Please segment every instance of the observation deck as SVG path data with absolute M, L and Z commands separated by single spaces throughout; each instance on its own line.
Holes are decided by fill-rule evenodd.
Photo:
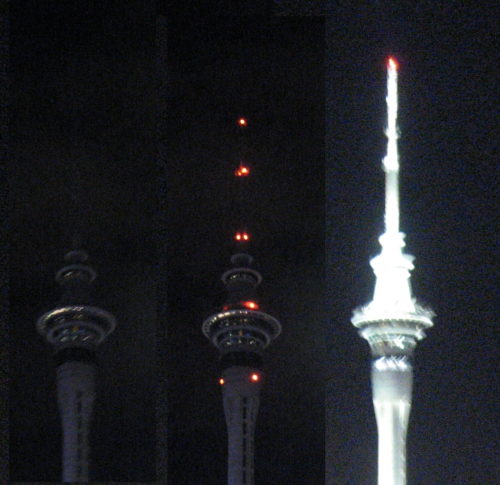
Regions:
M 79 250 L 67 253 L 65 259 L 69 264 L 58 271 L 56 275 L 56 281 L 63 287 L 64 293 L 59 305 L 55 308 L 45 313 L 38 318 L 36 325 L 38 332 L 44 336 L 48 342 L 52 344 L 59 350 L 69 347 L 84 347 L 92 349 L 99 345 L 114 329 L 117 322 L 111 313 L 90 304 L 90 287 L 97 275 L 94 269 L 84 263 L 88 257 L 84 251 Z
M 255 295 L 255 290 L 262 280 L 260 273 L 249 267 L 252 261 L 251 255 L 241 253 L 233 255 L 231 262 L 236 266 L 222 274 L 222 281 L 226 285 L 228 292 L 227 300 L 219 311 L 209 316 L 202 324 L 202 332 L 223 355 L 232 352 L 252 352 L 261 353 L 281 332 L 281 325 L 277 319 L 262 311 Z

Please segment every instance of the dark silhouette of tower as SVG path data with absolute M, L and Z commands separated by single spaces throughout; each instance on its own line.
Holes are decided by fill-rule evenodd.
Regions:
M 109 313 L 91 304 L 90 295 L 90 288 L 97 275 L 94 269 L 84 263 L 87 259 L 87 254 L 81 250 L 67 252 L 65 259 L 68 264 L 57 272 L 56 279 L 63 289 L 62 299 L 56 307 L 39 317 L 36 325 L 38 330 L 54 348 L 55 352 L 54 356 L 56 365 L 58 403 L 61 416 L 63 440 L 62 451 L 62 482 L 89 482 L 89 436 L 95 391 L 95 377 L 96 371 L 95 350 L 115 328 L 115 318 Z
M 251 267 L 253 259 L 245 250 L 250 243 L 251 236 L 240 216 L 238 229 L 234 234 L 234 241 L 238 250 L 231 258 L 232 268 L 222 274 L 222 280 L 227 290 L 227 298 L 222 307 L 203 322 L 202 329 L 204 334 L 220 352 L 222 372 L 220 380 L 228 435 L 228 485 L 254 485 L 254 436 L 256 420 L 260 401 L 260 390 L 263 378 L 262 363 L 262 352 L 281 331 L 281 326 L 278 320 L 262 310 L 256 294 L 256 289 L 262 280 L 261 274 Z M 245 163 L 241 161 L 233 174 L 240 185 L 251 176 L 251 168 Z M 241 130 L 245 129 L 248 123 L 245 118 L 240 118 L 237 122 Z M 246 202 L 240 193 L 240 207 Z

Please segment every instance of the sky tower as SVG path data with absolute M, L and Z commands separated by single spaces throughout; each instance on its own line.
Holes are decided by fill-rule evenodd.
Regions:
M 219 382 L 222 389 L 224 409 L 228 435 L 228 485 L 254 485 L 254 436 L 256 420 L 260 400 L 259 396 L 263 377 L 262 366 L 262 352 L 281 331 L 281 326 L 278 320 L 261 310 L 256 294 L 256 289 L 262 280 L 261 274 L 251 267 L 253 259 L 246 251 L 250 243 L 251 235 L 242 221 L 238 220 L 238 226 L 233 236 L 236 251 L 231 258 L 232 268 L 223 273 L 222 280 L 227 290 L 227 298 L 221 309 L 207 318 L 203 323 L 202 328 L 203 334 L 219 349 L 222 370 Z M 244 205 L 243 186 L 251 175 L 251 168 L 241 160 L 233 173 L 239 187 L 239 209 Z M 238 118 L 237 123 L 241 131 L 249 125 L 245 118 Z
M 95 376 L 96 372 L 95 355 L 96 349 L 115 328 L 115 319 L 113 315 L 97 307 L 91 305 L 90 296 L 90 288 L 97 275 L 94 269 L 85 264 L 88 255 L 83 250 L 73 250 L 66 254 L 65 259 L 68 264 L 59 270 L 56 275 L 56 280 L 63 288 L 63 297 L 56 307 L 39 317 L 36 325 L 38 330 L 55 349 L 54 357 L 57 368 L 57 393 L 62 425 L 63 442 L 62 449 L 62 482 L 89 482 L 89 436 L 93 405 L 95 397 Z
M 433 312 L 420 306 L 412 295 L 409 272 L 413 269 L 413 256 L 404 253 L 404 234 L 399 231 L 399 166 L 397 142 L 398 135 L 397 122 L 397 78 L 398 64 L 394 58 L 389 58 L 387 64 L 387 99 L 388 119 L 386 132 L 387 140 L 387 153 L 382 163 L 385 174 L 385 231 L 380 237 L 381 253 L 370 261 L 376 278 L 373 300 L 368 304 L 355 310 L 352 319 L 353 325 L 359 329 L 359 334 L 369 342 L 373 358 L 371 375 L 374 405 L 378 429 L 378 485 L 406 485 L 406 436 L 412 396 L 412 358 L 417 341 L 425 338 L 425 330 L 432 326 Z

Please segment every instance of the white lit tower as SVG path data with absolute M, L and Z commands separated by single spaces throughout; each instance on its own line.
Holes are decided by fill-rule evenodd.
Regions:
M 418 304 L 412 294 L 410 282 L 410 272 L 413 268 L 413 256 L 404 253 L 404 234 L 399 231 L 399 167 L 397 141 L 398 136 L 397 121 L 397 78 L 398 64 L 394 58 L 388 58 L 387 98 L 388 120 L 386 134 L 388 140 L 387 153 L 382 163 L 385 174 L 385 232 L 380 236 L 381 253 L 370 261 L 376 278 L 373 300 L 368 304 L 355 310 L 352 319 L 353 325 L 359 329 L 359 334 L 369 342 L 373 359 L 371 374 L 374 406 L 378 429 L 378 485 L 406 485 L 406 436 L 412 396 L 412 360 L 417 341 L 424 338 L 426 329 L 432 326 L 433 312 Z
M 259 397 L 263 377 L 262 364 L 262 352 L 281 331 L 281 326 L 278 320 L 262 310 L 256 295 L 256 289 L 262 279 L 260 273 L 250 267 L 253 259 L 246 251 L 250 243 L 251 235 L 245 225 L 241 224 L 233 235 L 237 249 L 231 258 L 232 268 L 223 273 L 222 280 L 227 289 L 227 298 L 220 310 L 211 315 L 203 322 L 202 329 L 203 333 L 219 350 L 222 370 L 219 382 L 221 386 L 228 436 L 228 485 L 254 485 L 254 433 L 260 398 Z M 241 161 L 235 172 L 236 181 L 240 185 L 246 183 L 251 175 L 250 167 Z M 246 119 L 241 118 L 237 121 L 243 131 L 247 125 Z
M 57 393 L 62 425 L 63 442 L 62 447 L 62 482 L 89 482 L 89 435 L 95 392 L 95 377 L 96 371 L 95 350 L 115 328 L 115 318 L 109 313 L 91 304 L 90 295 L 90 288 L 97 275 L 94 269 L 85 264 L 88 255 L 82 250 L 74 250 L 67 253 L 65 257 L 67 264 L 56 273 L 56 280 L 63 288 L 63 297 L 56 307 L 39 317 L 36 325 L 39 332 L 54 347 L 57 378 Z

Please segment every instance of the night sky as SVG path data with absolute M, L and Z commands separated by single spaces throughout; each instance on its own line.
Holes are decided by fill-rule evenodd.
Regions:
M 35 331 L 36 317 L 56 304 L 60 295 L 53 278 L 77 232 L 99 274 L 94 293 L 95 303 L 117 316 L 118 328 L 99 349 L 98 394 L 92 432 L 92 481 L 166 482 L 176 485 L 224 485 L 226 478 L 226 433 L 220 389 L 217 351 L 201 333 L 201 321 L 225 300 L 220 275 L 229 267 L 233 184 L 239 146 L 235 118 L 248 117 L 247 153 L 255 176 L 247 217 L 256 239 L 251 251 L 264 280 L 258 291 L 265 310 L 280 320 L 284 330 L 263 356 L 265 377 L 256 433 L 256 485 L 323 484 L 332 485 L 373 485 L 376 480 L 376 433 L 369 378 L 370 350 L 349 322 L 352 309 L 370 300 L 374 282 L 368 260 L 379 251 L 377 239 L 383 229 L 383 171 L 385 108 L 385 58 L 391 53 L 401 61 L 399 111 L 403 231 L 407 233 L 407 251 L 417 257 L 412 279 L 415 295 L 436 311 L 435 325 L 416 350 L 414 394 L 408 441 L 409 485 L 473 485 L 494 483 L 496 429 L 494 235 L 495 70 L 497 62 L 491 13 L 485 7 L 469 10 L 422 1 L 419 7 L 394 7 L 398 2 L 368 2 L 360 8 L 335 7 L 325 16 L 288 15 L 282 1 L 257 15 L 212 17 L 201 9 L 176 15 L 149 2 L 113 2 L 49 6 L 21 0 L 10 8 L 10 162 L 7 167 L 9 195 L 10 477 L 13 482 L 58 481 L 60 473 L 60 432 L 51 349 Z M 161 56 L 156 42 L 158 12 L 166 13 L 166 48 Z

